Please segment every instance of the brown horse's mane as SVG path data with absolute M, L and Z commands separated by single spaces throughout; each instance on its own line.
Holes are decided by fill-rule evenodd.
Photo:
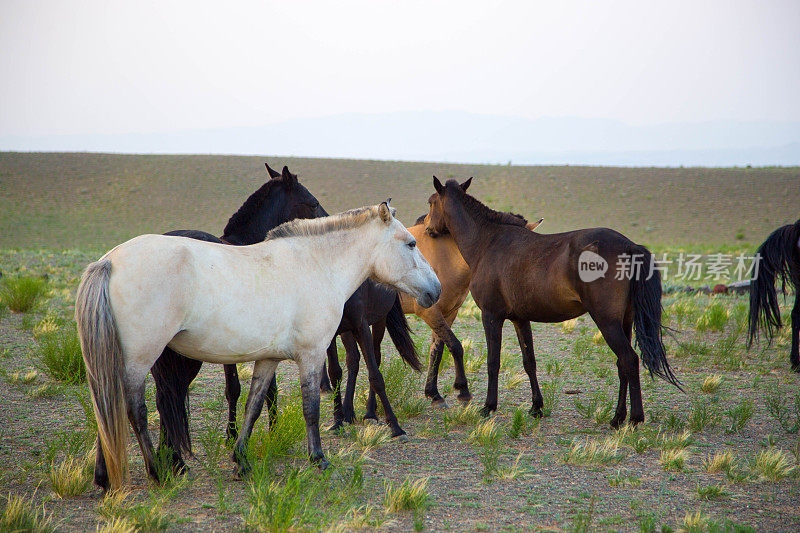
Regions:
M 417 219 L 414 225 L 419 225 L 423 224 L 427 215 L 427 213 L 426 213 L 417 218 Z
M 467 210 L 473 214 L 491 223 L 502 224 L 525 227 L 528 222 L 522 215 L 509 212 L 495 211 L 484 204 L 461 189 L 458 183 L 454 180 L 448 180 L 446 187 L 453 191 L 457 191 L 457 193 L 462 200 Z

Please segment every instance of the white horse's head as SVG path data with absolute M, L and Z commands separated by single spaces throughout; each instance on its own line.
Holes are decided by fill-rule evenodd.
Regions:
M 382 232 L 374 251 L 374 258 L 371 276 L 375 280 L 392 286 L 414 297 L 423 308 L 431 307 L 439 298 L 441 291 L 441 285 L 435 273 L 416 245 L 416 240 L 400 221 L 394 217 L 395 209 L 389 207 L 388 201 L 377 205 L 378 214 L 377 221 L 381 226 Z

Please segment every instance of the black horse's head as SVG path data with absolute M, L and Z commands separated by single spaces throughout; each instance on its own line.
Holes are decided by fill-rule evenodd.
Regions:
M 287 221 L 299 218 L 316 218 L 328 215 L 320 205 L 318 200 L 299 182 L 297 175 L 290 172 L 286 165 L 280 174 L 265 164 L 271 179 L 248 198 L 238 211 L 231 217 L 225 228 L 222 239 L 232 244 L 243 245 L 253 244 L 263 241 L 268 231 Z

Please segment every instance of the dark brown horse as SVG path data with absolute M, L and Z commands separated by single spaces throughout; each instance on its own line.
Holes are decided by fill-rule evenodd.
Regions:
M 645 367 L 651 372 L 679 386 L 668 364 L 662 339 L 660 278 L 658 270 L 650 271 L 653 259 L 649 251 L 615 231 L 605 228 L 586 229 L 552 235 L 538 234 L 527 229 L 525 220 L 517 216 L 492 210 L 465 192 L 472 179 L 460 185 L 452 179 L 444 185 L 434 176 L 435 193 L 429 199 L 430 207 L 427 230 L 434 235 L 450 232 L 472 273 L 470 290 L 476 303 L 481 310 L 487 345 L 488 391 L 482 414 L 486 416 L 497 408 L 502 326 L 507 319 L 514 323 L 522 354 L 524 367 L 531 384 L 533 405 L 529 413 L 541 417 L 543 401 L 537 378 L 530 322 L 560 322 L 574 318 L 588 312 L 598 326 L 604 338 L 616 355 L 620 385 L 617 408 L 611 423 L 612 427 L 619 427 L 627 416 L 627 390 L 631 397 L 631 422 L 635 424 L 644 420 L 640 386 L 638 357 L 631 344 L 634 329 Z M 628 262 L 642 265 L 626 275 L 616 276 L 613 267 Z
M 793 371 L 800 372 L 800 300 L 798 293 L 800 289 L 800 219 L 793 224 L 786 225 L 774 231 L 757 250 L 759 260 L 757 274 L 750 284 L 750 304 L 748 322 L 749 326 L 748 349 L 758 337 L 759 330 L 764 330 L 770 343 L 775 333 L 783 327 L 775 284 L 778 278 L 781 282 L 781 290 L 785 299 L 787 283 L 795 288 L 795 300 L 791 315 L 791 323 L 792 341 L 790 353 L 790 364 Z

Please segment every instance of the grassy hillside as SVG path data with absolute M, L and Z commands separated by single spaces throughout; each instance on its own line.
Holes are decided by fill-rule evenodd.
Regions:
M 774 228 L 800 218 L 800 168 L 707 169 L 693 168 L 530 167 L 294 158 L 285 157 L 120 155 L 71 153 L 0 153 L 0 248 L 105 249 L 141 233 L 160 233 L 171 229 L 194 228 L 220 234 L 229 216 L 241 205 L 245 198 L 265 181 L 264 160 L 277 168 L 287 163 L 330 213 L 391 198 L 400 218 L 408 224 L 426 211 L 433 173 L 441 179 L 475 177 L 471 192 L 493 207 L 547 219 L 541 230 L 551 232 L 591 226 L 607 226 L 617 229 L 633 239 L 652 246 L 743 247 L 759 243 Z

